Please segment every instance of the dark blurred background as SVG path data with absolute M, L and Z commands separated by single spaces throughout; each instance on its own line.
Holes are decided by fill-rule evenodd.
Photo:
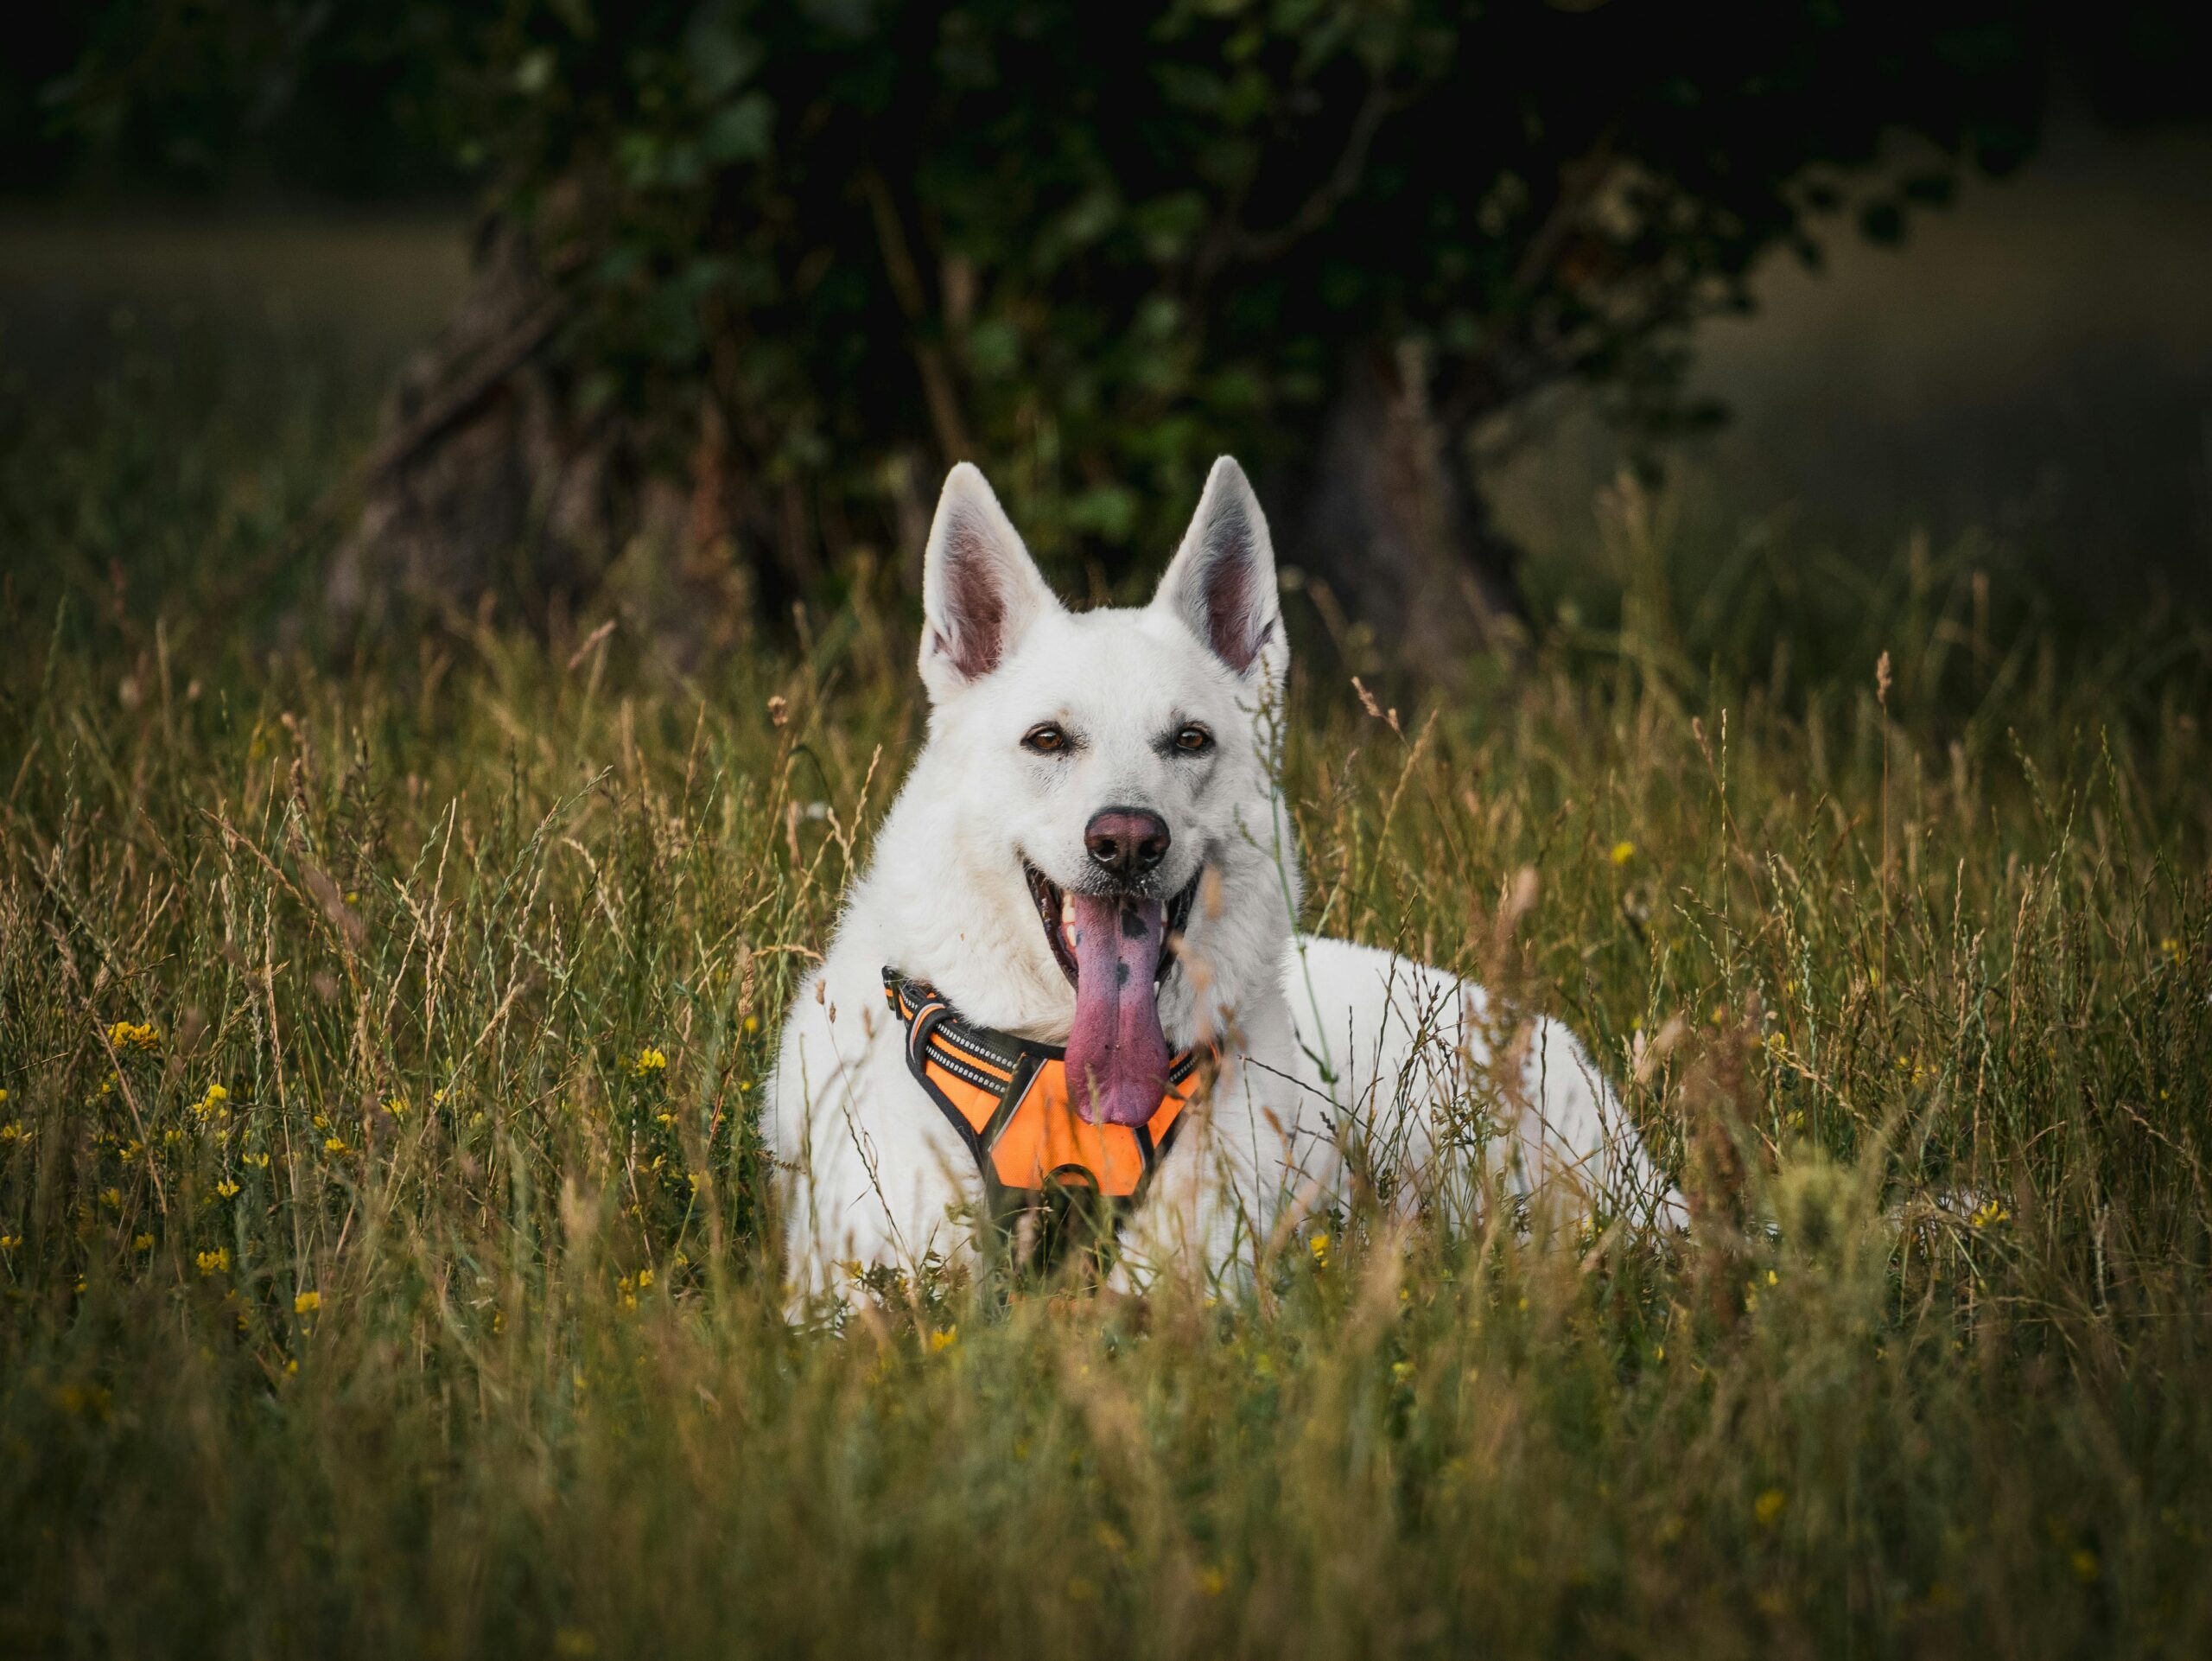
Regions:
M 982 461 L 1054 573 L 1078 590 L 1119 592 L 1161 560 L 1217 448 L 1247 457 L 1312 603 L 1302 626 L 1354 664 L 1444 673 L 1502 641 L 1614 627 L 1637 609 L 1686 654 L 1754 664 L 1783 611 L 1811 638 L 1884 582 L 1971 587 L 1989 623 L 2118 631 L 2203 612 L 2212 583 L 2212 44 L 2202 12 L 2183 5 L 1714 8 L 1694 39 L 1630 0 L 1530 6 L 649 4 L 219 4 L 124 0 L 18 19 L 0 73 L 0 523 L 18 601 L 57 590 L 251 600 L 280 633 L 356 641 L 397 621 L 495 602 L 555 629 L 606 610 L 694 661 L 869 582 L 909 589 L 937 475 L 960 454 Z

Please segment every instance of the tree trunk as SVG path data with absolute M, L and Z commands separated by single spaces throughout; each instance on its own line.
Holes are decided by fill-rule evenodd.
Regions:
M 745 424 L 727 413 L 724 389 L 739 386 L 734 334 L 719 339 L 698 391 L 696 436 L 645 429 L 620 412 L 579 413 L 572 374 L 549 349 L 569 315 L 560 283 L 543 270 L 524 237 L 493 222 L 480 237 L 475 281 L 449 326 L 401 376 L 386 408 L 385 436 L 361 470 L 359 515 L 333 557 L 325 595 L 334 619 L 354 629 L 423 613 L 468 612 L 490 593 L 543 627 L 589 606 L 613 612 L 681 664 L 730 647 L 753 622 L 811 594 L 843 542 L 837 510 L 795 478 L 770 487 L 747 460 Z M 1492 526 L 1472 480 L 1465 445 L 1430 415 L 1418 355 L 1372 349 L 1354 353 L 1320 432 L 1307 483 L 1291 482 L 1277 533 L 1285 559 L 1315 580 L 1323 608 L 1381 641 L 1376 665 L 1452 683 L 1474 656 L 1520 640 L 1523 615 L 1514 576 L 1518 550 Z M 927 508 L 920 475 L 909 465 L 893 501 L 903 539 L 918 550 Z
M 333 556 L 325 599 L 340 622 L 358 627 L 407 601 L 431 606 L 473 604 L 519 552 L 543 561 L 538 587 L 556 589 L 604 549 L 599 528 L 575 511 L 594 468 L 563 417 L 551 378 L 538 360 L 560 318 L 560 301 L 522 239 L 493 226 L 480 236 L 474 278 L 454 315 L 434 342 L 403 369 L 387 401 L 380 441 L 361 469 L 359 516 Z
M 1366 349 L 1354 353 L 1323 427 L 1311 479 L 1282 538 L 1287 560 L 1324 584 L 1345 616 L 1374 630 L 1388 665 L 1448 683 L 1462 678 L 1472 656 L 1514 646 L 1525 638 L 1526 615 L 1516 577 L 1519 550 L 1494 526 L 1474 483 L 1463 435 L 1444 431 L 1427 410 L 1423 368 L 1409 347 L 1397 353 Z
M 549 349 L 569 312 L 559 283 L 542 268 L 524 237 L 494 222 L 480 234 L 472 286 L 446 329 L 401 372 L 385 410 L 383 437 L 359 472 L 359 514 L 332 557 L 324 595 L 340 627 L 356 631 L 415 614 L 467 611 L 493 594 L 542 627 L 593 602 L 610 607 L 683 663 L 734 643 L 763 602 L 785 599 L 793 560 L 810 558 L 810 546 L 791 522 L 806 518 L 803 504 L 753 490 L 710 391 L 702 388 L 697 438 L 687 448 L 616 411 L 579 413 L 573 376 Z

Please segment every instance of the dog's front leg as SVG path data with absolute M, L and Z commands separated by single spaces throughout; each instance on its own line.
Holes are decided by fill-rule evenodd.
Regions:
M 961 1218 L 971 1207 L 972 1164 L 957 1136 L 910 1083 L 897 1029 L 873 1015 L 863 978 L 855 974 L 836 987 L 837 996 L 812 996 L 812 979 L 793 1007 L 780 1052 L 765 1130 L 782 1177 L 785 1270 L 794 1312 L 849 1289 L 856 1273 L 887 1268 L 912 1276 L 934 1265 L 965 1264 L 973 1256 L 970 1231 Z

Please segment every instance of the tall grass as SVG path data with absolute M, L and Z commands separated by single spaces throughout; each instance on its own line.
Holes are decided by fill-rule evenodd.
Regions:
M 541 644 L 461 620 L 346 667 L 280 649 L 187 582 L 158 599 L 100 578 L 166 503 L 210 573 L 272 534 L 215 483 L 162 470 L 160 442 L 106 436 L 10 472 L 7 521 L 55 563 L 0 627 L 0 1648 L 19 1654 L 1258 1653 L 2202 1654 L 2212 1645 L 2212 1320 L 2204 1151 L 2212 1048 L 2212 783 L 2201 635 L 2082 643 L 1977 616 L 1970 574 L 1931 563 L 1855 608 L 1857 669 L 1793 679 L 1771 669 L 1798 614 L 1773 601 L 1774 641 L 1704 636 L 1662 531 L 1633 537 L 1627 627 L 1566 635 L 1450 706 L 1370 715 L 1314 654 L 1298 689 L 1289 778 L 1317 924 L 1498 977 L 1577 1028 L 1700 1204 L 1689 1240 L 1522 1240 L 1502 1215 L 1400 1227 L 1357 1207 L 1281 1245 L 1255 1282 L 1135 1305 L 925 1280 L 806 1331 L 785 1323 L 753 1114 L 783 1008 L 919 735 L 906 620 L 867 601 L 817 624 L 810 645 L 677 675 L 622 629 Z

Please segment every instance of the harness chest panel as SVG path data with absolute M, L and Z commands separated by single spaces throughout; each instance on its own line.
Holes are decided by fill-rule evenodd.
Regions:
M 1198 1054 L 1187 1050 L 1171 1060 L 1167 1090 L 1150 1119 L 1140 1127 L 1091 1123 L 1077 1114 L 1071 1096 L 1063 1050 L 1014 1038 L 963 1022 L 936 989 L 885 969 L 886 999 L 905 1028 L 906 1064 L 919 1085 L 963 1136 L 988 1187 L 1020 1194 L 1084 1188 L 1116 1201 L 1138 1197 L 1172 1142 L 1197 1085 Z

